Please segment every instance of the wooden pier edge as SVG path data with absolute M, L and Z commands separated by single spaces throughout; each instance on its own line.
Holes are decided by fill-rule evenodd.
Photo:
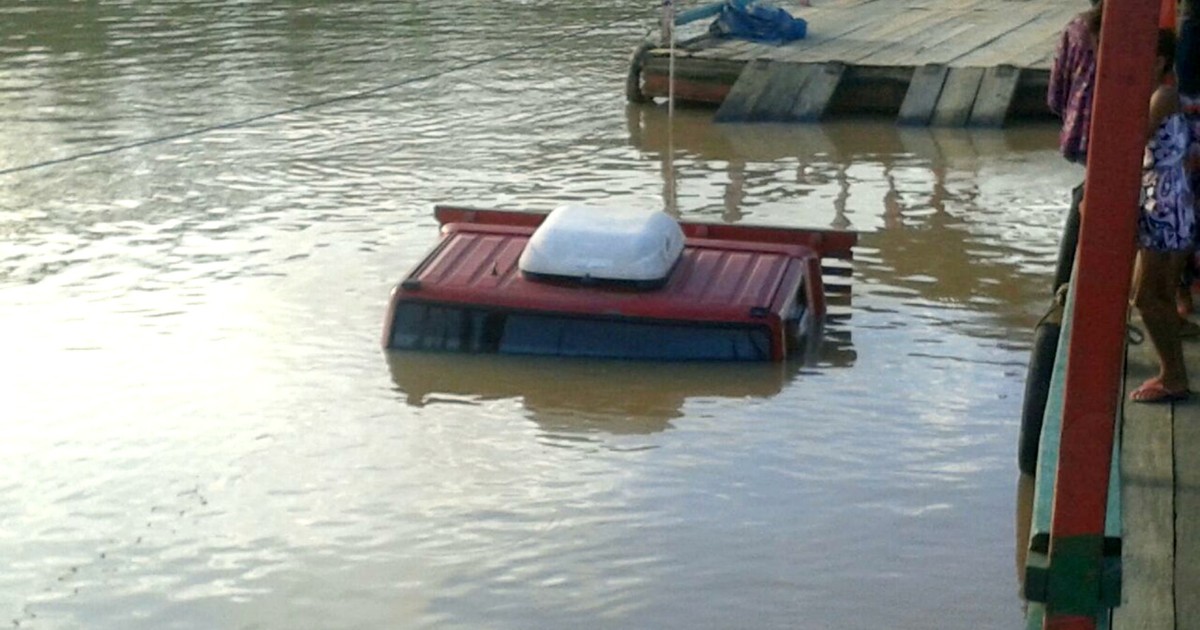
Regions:
M 927 66 L 872 66 L 841 64 L 837 88 L 821 112 L 822 119 L 868 115 L 893 117 L 901 124 L 998 127 L 1017 122 L 1044 122 L 1056 119 L 1045 104 L 1050 71 L 1036 68 L 1018 68 L 1007 65 L 987 67 L 940 67 L 948 73 L 962 77 L 953 107 L 941 101 L 949 93 L 941 82 L 935 95 L 924 94 L 922 78 L 930 71 Z M 763 59 L 741 60 L 698 57 L 677 53 L 675 61 L 675 97 L 680 102 L 721 107 L 745 72 L 768 73 L 771 66 L 803 64 Z M 640 80 L 631 73 L 630 82 L 642 86 L 636 93 L 645 100 L 668 97 L 669 50 L 650 48 L 637 55 Z M 928 102 L 927 112 L 913 113 L 914 103 L 921 100 Z M 950 77 L 940 77 L 948 84 Z M 944 113 L 938 117 L 939 105 Z M 763 90 L 766 82 L 756 89 Z

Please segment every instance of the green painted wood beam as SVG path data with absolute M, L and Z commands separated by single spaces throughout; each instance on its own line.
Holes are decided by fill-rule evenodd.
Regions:
M 1055 615 L 1076 616 L 1095 616 L 1101 613 L 1103 606 L 1100 600 L 1103 557 L 1103 534 L 1084 535 L 1056 537 L 1052 539 L 1047 575 L 1046 602 L 1048 612 Z
M 1034 602 L 1029 602 L 1025 611 L 1025 630 L 1043 630 L 1046 613 L 1046 609 L 1044 603 Z M 1111 613 L 1105 611 L 1096 617 L 1096 630 L 1111 630 Z
M 1048 557 L 1055 482 L 1059 456 L 1067 362 L 1067 350 L 1071 337 L 1071 312 L 1074 301 L 1073 289 L 1069 289 L 1062 319 L 1062 325 L 1047 400 L 1039 449 L 1029 548 L 1025 570 L 1024 594 L 1028 601 L 1046 603 L 1050 597 L 1050 561 Z M 1121 538 L 1122 532 L 1120 490 L 1119 440 L 1114 440 L 1110 471 L 1104 536 L 1101 544 L 1103 557 L 1099 571 L 1099 585 L 1095 596 L 1102 606 L 1111 608 L 1120 605 L 1121 583 Z M 1066 583 L 1058 582 L 1066 591 L 1063 597 L 1072 591 L 1069 578 Z M 1081 567 L 1082 575 L 1092 575 L 1090 568 Z M 1080 541 L 1080 545 L 1090 545 L 1095 541 Z
M 1045 608 L 1043 603 L 1032 602 L 1028 604 L 1026 611 L 1026 630 L 1043 630 L 1045 614 Z

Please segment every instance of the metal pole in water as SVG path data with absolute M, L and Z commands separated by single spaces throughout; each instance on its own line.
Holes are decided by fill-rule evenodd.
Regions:
M 675 70 L 675 38 L 674 34 L 675 18 L 674 0 L 664 0 L 664 10 L 662 31 L 668 48 L 668 90 L 667 101 L 668 115 L 666 169 L 665 209 L 669 214 L 677 215 L 675 170 L 673 163 L 673 145 Z

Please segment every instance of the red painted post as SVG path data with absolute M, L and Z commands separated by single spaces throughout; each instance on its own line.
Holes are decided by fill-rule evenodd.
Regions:
M 1140 167 L 1147 137 L 1148 102 L 1155 81 L 1153 64 L 1160 0 L 1105 0 L 1092 119 L 1088 164 L 1075 279 L 1075 299 L 1065 387 L 1062 432 L 1052 515 L 1047 613 L 1043 627 L 1048 630 L 1092 630 L 1101 611 L 1099 590 L 1106 503 L 1115 420 L 1120 398 L 1129 292 L 1135 246 L 1135 223 L 1140 187 Z
M 1160 7 L 1159 28 L 1175 30 L 1177 25 L 1176 16 L 1176 8 L 1177 0 L 1162 0 Z

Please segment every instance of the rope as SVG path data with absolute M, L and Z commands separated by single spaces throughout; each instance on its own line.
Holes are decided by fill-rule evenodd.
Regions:
M 0 176 L 7 175 L 120 152 L 223 130 L 238 128 L 273 118 L 324 107 L 332 104 L 375 97 L 386 91 L 452 74 L 542 48 L 561 41 L 613 26 L 622 22 L 640 17 L 654 11 L 654 7 L 627 14 L 600 25 L 580 29 L 554 37 L 539 43 L 516 48 L 487 58 L 468 62 L 443 70 L 406 78 L 402 80 L 349 94 L 335 97 L 226 122 L 196 128 L 175 133 L 152 137 L 103 148 L 17 166 L 0 169 Z
M 1035 328 L 1047 323 L 1061 326 L 1069 290 L 1069 284 L 1061 284 L 1055 292 L 1054 301 L 1050 308 L 1037 323 Z M 1131 323 L 1127 323 L 1126 337 L 1128 342 L 1133 345 L 1139 345 L 1145 341 L 1145 333 L 1139 328 Z

